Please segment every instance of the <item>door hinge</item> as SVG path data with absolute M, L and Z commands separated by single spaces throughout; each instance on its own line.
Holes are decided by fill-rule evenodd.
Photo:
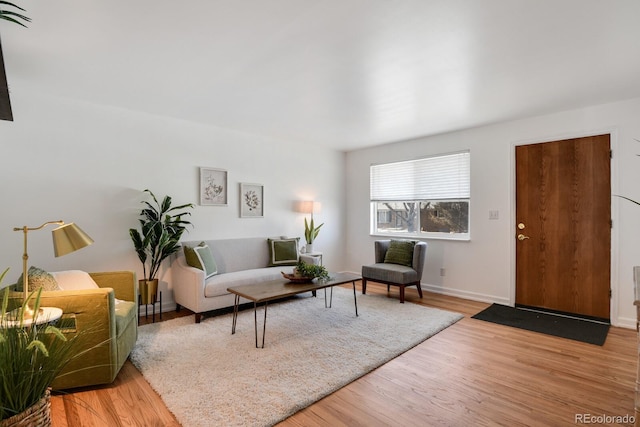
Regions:
M 609 293 L 610 300 L 612 297 L 612 291 L 610 288 Z
M 613 156 L 613 150 L 610 150 L 610 157 L 612 160 Z
M 613 229 L 613 222 L 614 221 L 610 220 L 610 228 Z

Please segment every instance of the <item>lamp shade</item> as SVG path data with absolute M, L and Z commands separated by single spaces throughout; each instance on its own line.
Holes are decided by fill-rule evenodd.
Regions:
M 300 201 L 297 203 L 296 210 L 297 212 L 311 214 L 320 212 L 321 204 L 322 203 L 311 201 Z
M 65 255 L 90 245 L 94 242 L 89 236 L 76 225 L 73 222 L 68 224 L 65 224 L 57 228 L 52 231 L 54 251 L 55 258 L 57 257 Z

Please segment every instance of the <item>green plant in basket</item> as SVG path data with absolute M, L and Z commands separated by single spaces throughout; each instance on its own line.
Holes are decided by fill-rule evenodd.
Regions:
M 329 280 L 329 275 L 327 270 L 324 266 L 305 263 L 305 262 L 301 260 L 296 264 L 295 271 L 298 275 L 303 277 L 312 278 L 310 279 L 319 278 L 325 280 Z
M 59 329 L 46 322 L 39 325 L 26 325 L 23 318 L 18 314 L 17 318 L 12 317 L 14 313 L 19 313 L 23 311 L 9 311 L 9 288 L 0 289 L 3 294 L 0 315 L 0 421 L 7 419 L 20 414 L 37 403 L 48 395 L 50 385 L 66 364 L 71 360 L 73 339 L 68 340 Z M 22 309 L 35 296 L 34 309 L 36 317 L 40 307 L 40 300 L 42 289 L 30 293 L 28 300 L 22 303 Z M 0 284 L 8 270 L 7 268 L 0 276 Z

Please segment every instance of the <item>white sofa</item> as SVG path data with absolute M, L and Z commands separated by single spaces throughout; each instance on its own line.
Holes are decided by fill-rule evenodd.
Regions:
M 281 265 L 269 268 L 269 246 L 267 237 L 231 239 L 186 241 L 182 245 L 197 247 L 202 241 L 209 246 L 217 267 L 217 274 L 205 279 L 205 271 L 188 265 L 182 250 L 175 255 L 172 265 L 172 283 L 177 309 L 184 307 L 195 313 L 195 322 L 200 323 L 203 313 L 210 311 L 233 306 L 235 296 L 227 291 L 228 287 L 260 283 L 282 278 L 281 271 L 292 273 L 293 266 L 287 266 Z M 311 264 L 317 264 L 319 259 L 302 254 L 298 254 L 300 258 Z M 242 299 L 241 303 L 250 301 Z

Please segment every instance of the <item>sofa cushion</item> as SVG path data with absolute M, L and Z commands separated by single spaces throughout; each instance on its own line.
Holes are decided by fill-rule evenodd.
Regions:
M 116 335 L 119 337 L 126 327 L 131 320 L 136 321 L 136 303 L 129 301 L 119 300 L 115 299 L 115 309 L 116 331 Z
M 50 273 L 55 279 L 62 290 L 96 289 L 99 288 L 95 281 L 91 277 L 88 273 L 80 270 L 66 270 L 68 271 L 52 272 Z
M 217 265 L 218 275 L 243 270 L 261 268 L 267 267 L 269 263 L 269 245 L 266 243 L 268 238 L 276 239 L 288 237 L 286 236 L 265 236 L 263 237 L 240 238 L 230 239 L 213 239 L 204 241 L 209 246 Z M 197 240 L 193 241 L 182 241 L 182 245 L 194 247 L 203 241 L 202 240 Z
M 298 261 L 298 244 L 299 238 L 290 238 L 288 239 L 267 239 L 269 248 L 269 267 L 278 266 L 295 265 Z
M 291 275 L 293 267 L 285 267 L 283 268 L 279 267 L 271 267 L 247 270 L 240 271 L 213 276 L 205 281 L 204 296 L 208 298 L 229 294 L 227 288 L 236 286 L 240 286 L 266 282 L 282 278 L 281 270 Z
M 393 263 L 378 263 L 366 266 L 362 266 L 362 277 L 374 281 L 379 280 L 383 282 L 389 282 L 399 284 L 405 284 L 414 283 L 419 280 L 417 272 L 413 268 Z
M 193 248 L 197 256 L 200 263 L 204 268 L 203 269 L 205 272 L 205 277 L 207 278 L 217 274 L 217 267 L 216 263 L 209 246 L 205 244 L 205 245 Z
M 34 291 L 42 287 L 44 291 L 52 291 L 61 289 L 53 275 L 37 267 L 31 266 L 28 270 L 27 276 L 28 282 L 28 291 Z M 23 275 L 22 273 L 16 283 L 15 290 L 18 291 L 23 291 Z
M 384 263 L 389 263 L 402 265 L 411 267 L 413 263 L 413 251 L 416 242 L 407 240 L 391 240 L 390 244 L 384 259 Z

